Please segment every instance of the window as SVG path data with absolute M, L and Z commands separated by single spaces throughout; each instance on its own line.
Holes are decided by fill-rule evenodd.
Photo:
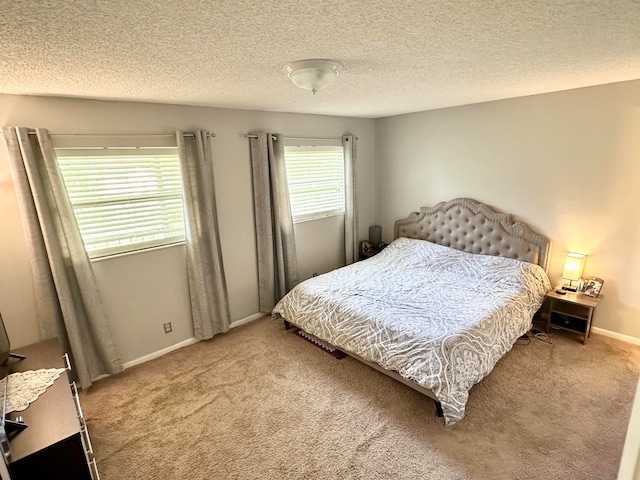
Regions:
M 181 242 L 185 239 L 182 189 L 180 166 L 176 147 L 100 148 L 56 148 L 59 165 L 87 252 L 91 258 L 95 258 L 157 246 Z
M 285 158 L 289 191 L 293 220 L 295 222 L 301 222 L 345 213 L 345 189 L 344 154 L 342 146 L 320 146 L 316 147 L 304 146 L 285 146 Z

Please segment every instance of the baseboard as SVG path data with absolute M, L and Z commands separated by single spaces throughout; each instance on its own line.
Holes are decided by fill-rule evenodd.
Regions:
M 173 351 L 186 346 L 194 344 L 201 340 L 194 338 L 190 338 L 170 346 L 135 359 L 124 364 L 124 370 L 129 368 L 149 361 L 162 356 Z
M 242 319 L 236 321 L 231 323 L 230 325 L 230 329 L 249 323 L 265 316 L 270 315 L 271 314 L 259 313 L 261 312 L 254 314 Z
M 590 332 L 594 333 L 609 337 L 629 343 L 636 345 L 640 345 L 640 338 L 630 336 L 611 331 L 597 327 L 592 327 Z
M 201 340 L 194 338 L 190 338 L 170 346 L 135 359 L 124 364 L 124 370 L 132 367 L 160 357 L 177 349 L 194 344 Z M 269 314 L 257 313 L 231 323 L 229 327 L 231 329 L 252 322 Z

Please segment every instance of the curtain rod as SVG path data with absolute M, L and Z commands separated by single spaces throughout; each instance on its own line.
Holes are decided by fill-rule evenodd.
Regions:
M 291 140 L 342 140 L 342 137 L 301 137 L 287 136 L 283 136 L 284 139 Z M 245 138 L 258 138 L 258 135 L 252 134 L 244 134 Z M 273 136 L 271 137 L 274 139 L 277 137 Z
M 103 136 L 120 137 L 138 137 L 142 136 L 147 137 L 175 137 L 175 134 L 48 134 L 51 136 L 59 137 L 63 136 L 70 137 L 99 137 Z M 183 134 L 183 136 L 188 137 L 195 137 L 195 133 L 187 133 L 189 132 Z M 206 137 L 211 138 L 216 137 L 215 133 L 210 133 Z M 30 135 L 34 135 L 37 133 L 33 131 L 29 131 L 28 134 Z
M 247 138 L 258 138 L 258 135 L 252 134 L 245 134 L 244 137 Z M 272 140 L 276 140 L 277 138 L 277 136 L 273 135 L 272 136 Z

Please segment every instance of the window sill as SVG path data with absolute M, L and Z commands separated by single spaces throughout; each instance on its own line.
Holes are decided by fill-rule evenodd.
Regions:
M 346 214 L 343 212 L 341 213 L 337 213 L 321 214 L 308 217 L 306 217 L 299 219 L 294 219 L 293 222 L 295 224 L 308 222 L 313 221 L 320 220 L 332 217 L 340 216 L 344 216 Z
M 91 263 L 95 263 L 109 260 L 127 256 L 160 250 L 181 246 L 184 246 L 186 242 L 185 241 L 181 241 L 168 244 L 162 245 L 153 246 L 125 252 L 111 254 L 103 256 L 90 259 Z

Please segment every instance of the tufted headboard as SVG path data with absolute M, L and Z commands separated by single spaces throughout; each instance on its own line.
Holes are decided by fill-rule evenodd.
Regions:
M 468 198 L 458 198 L 447 202 L 442 202 L 431 208 L 422 207 L 419 213 L 414 211 L 407 218 L 396 221 L 394 227 L 394 238 L 403 237 L 422 239 L 468 252 L 513 258 L 540 265 L 547 272 L 551 243 L 549 239 L 532 231 L 527 225 L 521 222 L 514 222 L 510 214 L 496 212 L 493 208 Z

